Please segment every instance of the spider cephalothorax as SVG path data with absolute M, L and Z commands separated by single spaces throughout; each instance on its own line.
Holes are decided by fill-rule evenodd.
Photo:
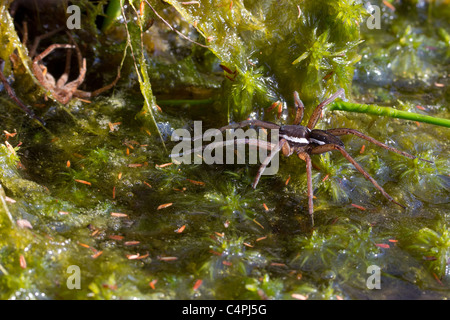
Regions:
M 340 96 L 344 94 L 344 90 L 340 89 L 329 98 L 319 104 L 315 109 L 306 126 L 299 125 L 303 118 L 304 107 L 302 102 L 299 97 L 297 92 L 294 92 L 294 97 L 296 109 L 296 115 L 293 125 L 280 125 L 270 122 L 258 120 L 248 120 L 231 124 L 218 129 L 222 132 L 226 130 L 240 128 L 251 125 L 268 129 L 279 129 L 279 141 L 276 143 L 269 143 L 264 141 L 253 139 L 242 139 L 235 142 L 250 144 L 269 149 L 271 154 L 263 161 L 251 187 L 256 188 L 256 187 L 263 172 L 276 154 L 280 152 L 285 156 L 290 156 L 295 153 L 298 157 L 306 162 L 308 199 L 309 213 L 313 222 L 313 201 L 312 168 L 311 155 L 325 153 L 330 151 L 337 150 L 368 180 L 390 201 L 405 209 L 405 207 L 394 200 L 346 151 L 343 143 L 339 138 L 339 136 L 351 134 L 366 140 L 388 150 L 409 158 L 415 159 L 416 157 L 387 145 L 354 129 L 340 128 L 325 130 L 314 129 L 321 115 L 323 108 Z M 219 142 L 208 145 L 210 147 L 215 148 L 223 146 L 225 142 Z M 431 161 L 420 159 L 424 161 L 431 162 Z

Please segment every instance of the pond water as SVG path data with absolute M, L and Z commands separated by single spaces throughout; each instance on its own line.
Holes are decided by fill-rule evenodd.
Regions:
M 218 68 L 219 61 L 206 49 L 183 43 L 172 34 L 167 42 L 180 50 L 175 53 L 160 53 L 160 47 L 149 50 L 148 70 L 154 95 L 162 111 L 153 110 L 164 143 L 149 125 L 142 111 L 143 100 L 133 60 L 127 56 L 121 81 L 116 89 L 88 103 L 76 100 L 65 106 L 40 99 L 47 107 L 35 110 L 46 119 L 46 126 L 39 125 L 16 107 L 4 90 L 0 91 L 0 125 L 5 143 L 0 146 L 0 199 L 0 299 L 448 299 L 450 286 L 449 129 L 418 122 L 338 111 L 326 111 L 319 125 L 321 129 L 340 127 L 354 128 L 389 145 L 433 162 L 411 160 L 352 136 L 341 137 L 347 150 L 405 210 L 390 202 L 338 152 L 313 156 L 314 222 L 313 227 L 308 212 L 305 163 L 296 157 L 280 157 L 280 169 L 276 175 L 264 176 L 255 190 L 250 187 L 260 165 L 174 164 L 167 153 L 177 144 L 169 139 L 172 131 L 180 128 L 193 129 L 193 121 L 203 120 L 204 129 L 221 127 L 231 120 L 239 121 L 242 115 L 223 93 L 232 92 L 234 83 Z M 406 1 L 395 11 L 378 1 L 382 12 L 381 29 L 361 28 L 363 42 L 355 50 L 362 57 L 354 66 L 354 75 L 346 97 L 353 102 L 382 105 L 441 118 L 449 118 L 450 82 L 450 10 L 445 2 L 430 8 L 427 1 Z M 275 84 L 271 93 L 283 98 L 283 116 L 278 120 L 276 111 L 267 112 L 269 105 L 252 102 L 253 108 L 249 114 L 280 123 L 292 122 L 293 90 L 305 91 L 306 117 L 322 97 L 308 97 L 310 89 L 302 87 L 292 70 L 282 79 L 278 72 L 284 59 L 268 64 L 275 49 L 259 62 L 269 70 L 260 71 Z M 24 84 L 23 76 L 16 75 L 15 93 L 38 94 Z M 120 63 L 125 43 L 119 41 L 116 49 L 111 48 L 111 64 Z M 148 32 L 155 36 L 159 31 L 163 24 L 155 22 Z M 112 73 L 105 83 L 114 78 L 116 69 L 106 65 L 104 73 Z M 100 87 L 92 73 L 85 86 Z M 183 49 L 195 47 L 185 55 Z

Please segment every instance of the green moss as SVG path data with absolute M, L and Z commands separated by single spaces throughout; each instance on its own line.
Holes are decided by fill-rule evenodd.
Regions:
M 353 66 L 358 60 L 355 48 L 359 40 L 359 30 L 357 26 L 365 12 L 360 4 L 354 1 L 343 1 L 329 6 L 326 1 L 307 1 L 298 5 L 294 2 L 284 2 L 281 9 L 279 4 L 271 1 L 264 4 L 258 1 L 248 2 L 234 1 L 232 6 L 221 6 L 217 8 L 213 2 L 203 2 L 200 9 L 196 6 L 186 6 L 176 1 L 169 1 L 190 24 L 197 20 L 197 29 L 207 41 L 209 48 L 223 64 L 233 71 L 237 69 L 237 76 L 231 76 L 233 81 L 224 94 L 227 102 L 224 106 L 231 118 L 244 119 L 258 105 L 268 106 L 279 96 L 290 97 L 293 90 L 297 90 L 305 101 L 316 101 L 317 92 L 334 91 L 338 85 L 348 90 Z M 336 71 L 332 81 L 323 84 L 321 79 L 333 70 Z M 255 71 L 253 64 L 258 64 L 266 66 Z M 285 13 L 281 16 L 276 14 L 280 9 Z M 214 14 L 214 18 L 207 17 L 210 12 Z M 348 14 L 350 8 L 352 14 L 351 19 Z M 289 79 L 298 79 L 293 82 Z
M 423 259 L 428 268 L 440 278 L 447 274 L 448 270 L 448 260 L 450 256 L 450 229 L 442 224 L 438 224 L 434 230 L 427 227 L 421 229 L 416 233 L 412 244 L 407 248 L 410 250 L 417 256 Z
M 383 10 L 381 30 L 369 30 L 364 26 L 367 15 L 360 1 L 264 1 L 202 2 L 200 7 L 175 1 L 154 4 L 157 12 L 183 33 L 209 47 L 203 48 L 183 39 L 166 28 L 146 4 L 143 17 L 137 14 L 140 0 L 125 9 L 126 25 L 117 20 L 104 35 L 95 30 L 95 19 L 102 8 L 82 1 L 88 28 L 74 37 L 82 43 L 97 39 L 93 56 L 87 54 L 88 66 L 85 88 L 89 90 L 99 76 L 114 78 L 117 70 L 105 62 L 122 65 L 121 80 L 115 88 L 87 103 L 74 100 L 65 107 L 44 99 L 26 69 L 10 70 L 9 56 L 16 48 L 26 68 L 30 62 L 21 46 L 5 1 L 0 6 L 2 57 L 7 63 L 4 72 L 7 76 L 14 70 L 14 88 L 46 121 L 46 127 L 34 123 L 15 105 L 4 91 L 0 91 L 0 129 L 4 143 L 0 145 L 0 299 L 307 299 L 410 298 L 422 297 L 445 298 L 448 290 L 448 128 L 399 119 L 327 109 L 318 127 L 324 129 L 336 127 L 354 128 L 392 146 L 422 158 L 432 160 L 434 164 L 405 158 L 353 136 L 341 137 L 349 153 L 394 197 L 407 206 L 405 211 L 392 205 L 337 152 L 311 157 L 319 170 L 313 169 L 315 225 L 312 230 L 308 213 L 305 164 L 296 157 L 282 158 L 278 174 L 263 177 L 255 190 L 250 187 L 259 165 L 171 165 L 161 139 L 169 150 L 174 145 L 169 139 L 174 128 L 190 128 L 193 121 L 202 119 L 206 129 L 250 117 L 281 123 L 292 120 L 292 92 L 297 89 L 306 107 L 306 118 L 323 97 L 343 86 L 350 104 L 390 106 L 398 110 L 448 119 L 448 36 L 448 7 L 435 1 L 421 5 L 413 1 L 404 2 L 393 12 L 380 1 L 374 2 Z M 366 285 L 368 265 L 381 267 L 383 290 L 369 290 Z M 80 266 L 82 289 L 72 290 L 67 286 L 68 266 Z M 264 111 L 275 101 L 281 101 L 284 107 L 281 119 Z M 34 100 L 46 106 L 40 110 Z M 150 18 L 156 19 L 148 30 Z M 350 205 L 362 205 L 364 211 Z M 41 11 L 43 21 L 49 18 Z

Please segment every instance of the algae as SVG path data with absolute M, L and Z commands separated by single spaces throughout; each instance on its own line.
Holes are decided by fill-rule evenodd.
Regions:
M 84 29 L 73 31 L 88 61 L 87 78 L 81 89 L 94 90 L 115 77 L 117 66 L 121 66 L 121 79 L 116 87 L 88 103 L 74 100 L 65 107 L 45 97 L 29 70 L 30 60 L 20 42 L 20 21 L 8 13 L 9 1 L 1 2 L 1 43 L 6 44 L 1 56 L 7 63 L 3 71 L 19 96 L 47 121 L 45 127 L 35 122 L 14 105 L 3 89 L 0 93 L 0 120 L 3 143 L 0 148 L 0 227 L 0 299 L 330 299 L 449 298 L 449 185 L 448 128 L 369 114 L 326 109 L 319 128 L 346 127 L 357 129 L 379 140 L 434 163 L 407 159 L 352 137 L 343 138 L 347 150 L 396 199 L 407 206 L 405 211 L 390 204 L 343 157 L 331 153 L 313 157 L 315 197 L 315 227 L 311 229 L 307 202 L 304 164 L 296 158 L 282 158 L 279 174 L 262 178 L 256 190 L 250 188 L 258 165 L 175 165 L 166 152 L 172 147 L 171 132 L 178 128 L 191 128 L 193 121 L 203 120 L 206 127 L 217 127 L 250 117 L 288 124 L 293 116 L 292 91 L 299 91 L 309 117 L 315 105 L 338 88 L 345 88 L 347 99 L 360 105 L 373 104 L 448 119 L 449 83 L 448 3 L 436 1 L 401 1 L 395 11 L 381 1 L 371 1 L 381 8 L 381 29 L 368 29 L 366 23 L 369 13 L 362 1 L 223 1 L 185 5 L 180 1 L 150 2 L 157 12 L 175 28 L 206 48 L 180 37 L 155 16 L 146 3 L 121 1 L 116 21 L 100 32 L 96 22 L 106 1 L 94 6 L 82 0 Z M 381 269 L 381 291 L 367 287 L 368 267 L 374 265 Z M 282 116 L 265 110 L 279 100 L 282 106 Z M 19 64 L 8 64 L 15 49 L 19 54 Z M 56 55 L 48 64 L 65 65 Z M 43 11 L 35 13 L 43 22 L 48 18 Z M 69 41 L 63 33 L 52 41 Z M 79 269 L 80 287 L 73 286 Z M 45 32 L 45 27 L 37 25 L 36 30 Z

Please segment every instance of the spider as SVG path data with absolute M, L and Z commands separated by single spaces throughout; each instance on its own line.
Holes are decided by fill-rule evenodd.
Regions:
M 344 94 L 344 90 L 340 89 L 330 97 L 319 104 L 313 112 L 306 126 L 299 125 L 303 121 L 304 106 L 297 92 L 294 92 L 294 99 L 296 110 L 295 118 L 292 125 L 280 125 L 270 122 L 258 120 L 248 120 L 228 125 L 218 129 L 222 132 L 229 129 L 236 129 L 251 125 L 268 129 L 274 129 L 279 130 L 279 140 L 276 144 L 248 138 L 234 141 L 229 141 L 213 143 L 207 146 L 214 148 L 233 143 L 244 143 L 252 145 L 256 145 L 270 150 L 269 155 L 262 163 L 251 187 L 256 188 L 262 174 L 275 155 L 280 152 L 287 157 L 295 154 L 302 160 L 306 162 L 308 205 L 312 224 L 314 224 L 313 210 L 312 160 L 311 162 L 311 155 L 325 153 L 331 151 L 337 150 L 368 180 L 390 201 L 403 208 L 406 207 L 393 199 L 350 155 L 345 149 L 343 143 L 338 137 L 351 134 L 366 140 L 376 145 L 411 159 L 415 159 L 416 157 L 387 145 L 354 129 L 343 128 L 339 128 L 324 130 L 314 129 L 318 122 L 324 107 L 334 101 L 335 99 Z M 432 163 L 432 161 L 421 159 L 420 160 Z
M 120 77 L 120 68 L 119 68 L 117 77 L 113 82 L 106 86 L 91 92 L 79 90 L 78 88 L 84 81 L 86 73 L 86 59 L 82 57 L 80 50 L 78 46 L 69 33 L 66 33 L 74 44 L 75 45 L 65 44 L 53 44 L 35 57 L 34 58 L 32 64 L 32 70 L 37 79 L 42 86 L 49 91 L 56 100 L 65 105 L 74 97 L 83 99 L 84 98 L 92 98 L 110 89 L 116 84 Z M 66 59 L 66 63 L 64 72 L 57 81 L 47 70 L 42 60 L 56 49 L 69 49 Z M 71 49 L 76 49 L 79 68 L 79 76 L 74 80 L 70 82 L 67 82 L 69 77 L 71 57 Z M 53 34 L 61 30 L 57 29 L 53 31 L 37 38 L 30 53 L 33 57 L 34 53 L 40 40 Z

